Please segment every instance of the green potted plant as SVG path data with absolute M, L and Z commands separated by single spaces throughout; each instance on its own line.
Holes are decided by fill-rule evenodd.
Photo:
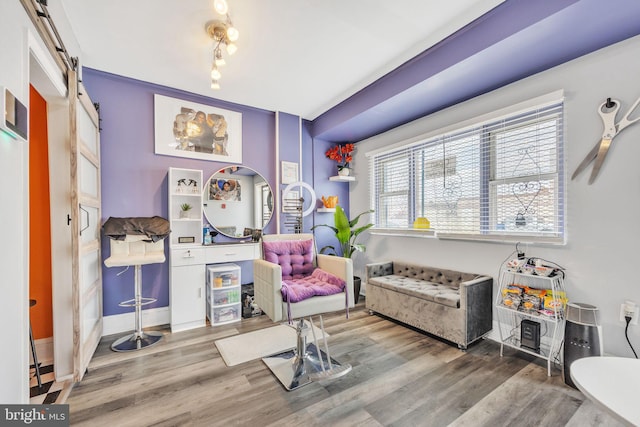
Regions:
M 365 244 L 357 243 L 357 239 L 360 234 L 375 224 L 369 223 L 362 226 L 358 226 L 358 222 L 363 215 L 373 213 L 373 210 L 368 210 L 361 213 L 351 220 L 347 216 L 344 210 L 337 204 L 334 216 L 334 226 L 326 224 L 319 224 L 312 227 L 312 230 L 318 227 L 327 227 L 333 230 L 339 245 L 341 256 L 347 258 L 352 258 L 356 252 L 366 252 Z M 335 246 L 327 245 L 320 249 L 320 254 L 340 255 Z M 357 304 L 359 296 L 361 281 L 360 277 L 354 276 L 354 299 Z
M 192 208 L 192 205 L 191 205 L 187 203 L 184 203 L 180 205 L 181 212 L 180 210 L 180 218 L 188 218 L 189 216 L 189 212 Z

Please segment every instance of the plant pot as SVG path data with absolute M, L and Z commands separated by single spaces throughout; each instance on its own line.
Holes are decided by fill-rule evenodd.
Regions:
M 350 169 L 346 167 L 344 167 L 338 170 L 338 175 L 341 176 L 349 176 L 350 172 Z
M 357 304 L 359 299 L 361 287 L 361 278 L 357 276 L 353 276 L 354 288 L 354 300 L 355 304 Z
M 182 219 L 189 218 L 189 211 L 180 211 L 179 217 Z

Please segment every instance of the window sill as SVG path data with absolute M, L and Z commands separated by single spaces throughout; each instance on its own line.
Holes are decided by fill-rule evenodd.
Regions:
M 371 228 L 369 233 L 373 235 L 394 236 L 408 237 L 429 238 L 436 238 L 436 233 L 434 229 L 407 229 L 385 228 Z
M 558 246 L 566 245 L 566 241 L 561 237 L 550 237 L 517 235 L 493 234 L 484 235 L 448 233 L 438 232 L 434 229 L 420 229 L 378 228 L 370 228 L 370 235 L 392 236 L 418 238 L 431 238 L 443 240 L 480 241 L 495 243 L 521 243 L 545 245 Z

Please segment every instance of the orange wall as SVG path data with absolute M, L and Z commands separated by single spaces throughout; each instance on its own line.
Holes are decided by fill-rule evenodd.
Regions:
M 51 254 L 50 209 L 48 145 L 46 102 L 31 85 L 30 89 L 29 134 L 29 157 L 30 251 L 29 265 L 30 281 L 30 298 L 37 300 L 37 304 L 30 309 L 31 322 L 34 338 L 39 339 L 53 336 Z

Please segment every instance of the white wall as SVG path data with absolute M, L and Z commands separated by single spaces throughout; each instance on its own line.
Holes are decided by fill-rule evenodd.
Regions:
M 600 310 L 606 354 L 634 357 L 624 337 L 624 323 L 619 321 L 619 307 L 627 298 L 640 304 L 640 278 L 635 277 L 633 266 L 640 264 L 638 241 L 640 234 L 640 168 L 637 163 L 640 158 L 640 123 L 631 126 L 616 138 L 596 182 L 591 185 L 587 184 L 590 170 L 584 172 L 574 181 L 570 181 L 570 176 L 586 154 L 600 138 L 603 128 L 596 108 L 608 97 L 620 99 L 624 113 L 640 95 L 640 55 L 640 37 L 636 37 L 526 79 L 358 143 L 354 164 L 358 181 L 350 186 L 350 201 L 351 215 L 369 208 L 369 188 L 366 152 L 376 149 L 560 89 L 565 91 L 567 199 L 568 204 L 566 223 L 569 242 L 564 246 L 525 246 L 527 255 L 553 260 L 567 269 L 566 287 L 570 301 L 596 305 Z M 366 237 L 367 252 L 354 258 L 356 272 L 362 273 L 364 264 L 368 262 L 401 258 L 405 260 L 439 267 L 492 275 L 497 280 L 500 263 L 515 249 L 514 244 L 381 236 Z M 629 335 L 636 351 L 640 350 L 640 326 L 630 326 Z
M 29 143 L 16 141 L 1 134 L 0 139 L 0 179 L 3 184 L 0 188 L 0 200 L 2 204 L 0 211 L 0 222 L 3 226 L 3 236 L 0 248 L 0 270 L 2 274 L 0 305 L 0 321 L 4 346 L 0 354 L 0 404 L 29 403 L 29 380 L 28 376 L 29 354 L 29 220 L 28 163 Z M 64 98 L 64 82 L 62 73 L 57 70 L 54 60 L 48 53 L 20 2 L 16 0 L 0 1 L 0 51 L 2 55 L 0 70 L 0 86 L 6 86 L 24 105 L 29 106 L 29 87 L 30 81 L 49 103 L 56 97 L 58 102 Z
M 0 305 L 0 324 L 2 328 L 3 349 L 0 353 L 0 403 L 28 403 L 28 363 L 29 359 L 28 298 L 28 143 L 19 142 L 0 132 L 0 176 L 3 183 L 0 187 L 0 198 L 2 205 L 0 212 L 0 222 L 3 226 L 2 239 L 3 243 L 0 247 L 0 270 L 2 274 Z M 23 16 L 22 7 L 18 1 L 0 3 L 0 51 L 3 57 L 0 69 L 0 85 L 7 87 L 23 104 L 27 105 L 29 97 L 28 80 L 24 78 L 27 67 L 27 35 L 25 24 L 15 16 Z

